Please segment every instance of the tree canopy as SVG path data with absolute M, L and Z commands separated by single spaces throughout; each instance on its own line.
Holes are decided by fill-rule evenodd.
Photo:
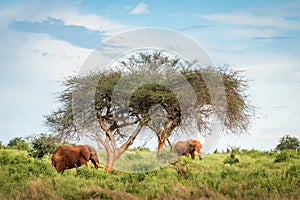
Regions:
M 123 60 L 114 68 L 106 71 L 89 73 L 82 76 L 69 77 L 63 82 L 64 90 L 58 93 L 59 109 L 46 116 L 46 124 L 58 135 L 62 138 L 79 138 L 84 135 L 98 142 L 107 151 L 107 170 L 111 169 L 115 161 L 133 142 L 142 129 L 149 130 L 155 133 L 158 139 L 158 153 L 162 150 L 165 141 L 180 127 L 194 123 L 199 132 L 209 132 L 212 114 L 219 117 L 226 131 L 236 133 L 246 132 L 255 113 L 255 109 L 248 100 L 247 91 L 248 83 L 239 71 L 230 70 L 226 67 L 222 68 L 202 67 L 175 57 L 170 57 L 160 52 L 152 53 L 139 53 Z
M 279 143 L 276 147 L 275 150 L 279 151 L 286 150 L 296 150 L 300 151 L 300 143 L 299 139 L 295 138 L 297 137 L 292 137 L 288 135 L 284 135 L 286 136 L 281 137 L 279 141 Z

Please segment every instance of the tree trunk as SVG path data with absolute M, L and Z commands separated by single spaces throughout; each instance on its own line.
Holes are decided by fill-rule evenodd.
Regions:
M 164 145 L 167 138 L 166 138 L 162 136 L 159 136 L 158 134 L 158 153 L 157 151 L 158 154 L 161 153 L 162 150 Z
M 104 146 L 106 153 L 107 151 L 107 156 L 105 169 L 106 171 L 110 171 L 113 169 L 115 162 L 119 157 L 122 154 L 127 150 L 129 146 L 133 144 L 133 142 L 143 126 L 143 122 L 139 122 L 136 128 L 126 142 L 122 144 L 120 148 L 117 147 L 116 141 L 112 132 L 117 128 L 112 126 L 109 128 L 107 128 L 104 123 L 103 119 L 100 114 L 99 119 L 99 120 L 102 130 L 106 131 L 106 137 L 104 142 L 102 139 L 101 134 L 97 134 L 98 140 L 97 138 L 98 143 L 99 143 Z M 131 126 L 131 123 L 127 124 Z
M 112 152 L 108 153 L 107 151 L 107 157 L 106 162 L 105 171 L 111 171 L 113 168 L 115 160 L 114 159 L 114 153 Z
M 158 140 L 158 152 L 156 153 L 160 154 L 166 141 L 170 136 L 175 127 L 176 127 L 177 121 L 173 120 L 169 120 L 164 126 L 164 130 L 162 130 L 157 134 Z

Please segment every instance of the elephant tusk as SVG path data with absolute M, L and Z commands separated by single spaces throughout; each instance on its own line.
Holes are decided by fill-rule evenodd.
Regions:
M 96 164 L 98 167 L 99 168 L 104 168 L 106 167 L 99 165 L 101 164 L 96 163 Z
M 203 157 L 203 154 L 196 151 L 195 150 L 195 154 L 197 154 L 200 160 L 201 159 L 202 161 Z

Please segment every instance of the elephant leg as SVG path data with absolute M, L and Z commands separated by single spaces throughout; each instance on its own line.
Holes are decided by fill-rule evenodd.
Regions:
M 184 155 L 186 156 L 184 157 L 189 157 L 190 152 L 188 151 L 186 151 Z
M 60 162 L 59 162 L 55 164 L 55 168 L 58 173 L 63 173 L 65 169 L 65 167 L 64 163 Z
M 203 156 L 201 153 L 199 154 L 198 155 L 200 160 L 202 160 Z
M 191 156 L 194 161 L 195 158 L 195 154 L 193 150 L 191 153 L 190 151 Z

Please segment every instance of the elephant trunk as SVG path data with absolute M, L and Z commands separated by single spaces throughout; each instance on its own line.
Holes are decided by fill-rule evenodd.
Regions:
M 198 156 L 201 161 L 203 157 L 202 153 L 200 153 L 196 151 L 195 152 Z

